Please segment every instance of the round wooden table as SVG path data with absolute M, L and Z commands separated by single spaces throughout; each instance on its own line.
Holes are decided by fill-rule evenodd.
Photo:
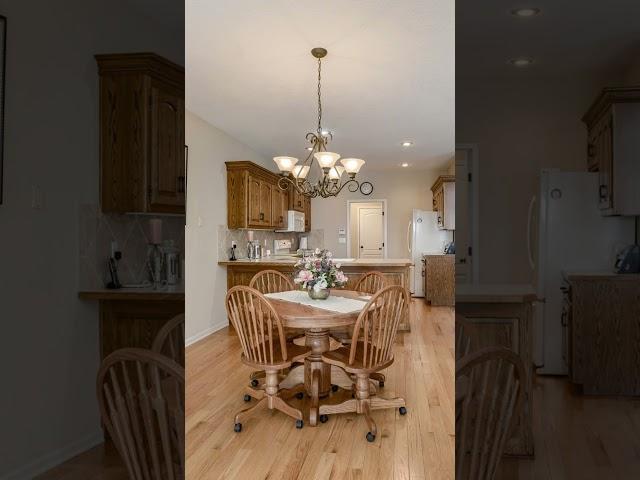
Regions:
M 360 311 L 345 314 L 274 298 L 268 298 L 282 321 L 285 327 L 305 329 L 306 345 L 311 348 L 311 352 L 305 359 L 304 366 L 298 366 L 292 370 L 281 386 L 285 388 L 301 383 L 304 378 L 305 390 L 312 400 L 309 412 L 309 425 L 317 426 L 319 399 L 329 394 L 332 384 L 332 367 L 322 361 L 322 354 L 330 349 L 330 328 L 347 327 L 355 324 Z M 358 298 L 369 294 L 347 290 L 332 290 L 330 295 L 363 300 Z M 342 385 L 352 382 L 342 370 L 335 368 L 334 375 L 343 375 Z M 367 303 L 363 301 L 363 307 Z

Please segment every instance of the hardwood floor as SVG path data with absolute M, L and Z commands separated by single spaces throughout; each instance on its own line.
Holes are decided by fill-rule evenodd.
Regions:
M 101 444 L 91 449 L 86 451 L 55 467 L 43 474 L 34 478 L 34 480 L 85 480 L 89 479 L 96 480 L 127 480 L 128 477 L 126 469 L 114 447 L 110 445 Z
M 233 414 L 246 406 L 242 398 L 243 388 L 251 370 L 240 363 L 240 347 L 236 335 L 224 329 L 189 347 L 186 354 L 187 391 L 186 410 L 186 458 L 188 479 L 248 478 L 295 479 L 454 479 L 454 310 L 447 307 L 429 307 L 421 299 L 411 302 L 411 332 L 398 334 L 394 364 L 386 370 L 387 380 L 381 395 L 387 397 L 398 395 L 406 398 L 408 414 L 402 418 L 395 409 L 374 411 L 379 433 L 375 443 L 368 443 L 365 439 L 367 428 L 364 417 L 353 414 L 332 415 L 327 423 L 297 430 L 292 419 L 276 411 L 261 410 L 243 422 L 243 432 L 233 432 Z
M 534 389 L 534 421 L 535 459 L 524 459 L 504 458 L 500 467 L 499 480 L 560 479 L 600 480 L 605 479 L 636 479 L 640 477 L 640 399 L 596 397 L 577 395 L 565 377 L 540 377 L 535 378 Z

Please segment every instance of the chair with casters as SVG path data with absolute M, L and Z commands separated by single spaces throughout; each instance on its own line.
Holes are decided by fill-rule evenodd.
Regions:
M 378 271 L 372 271 L 366 273 L 360 277 L 354 287 L 354 290 L 360 292 L 365 293 L 370 295 L 374 294 L 386 286 L 386 280 L 383 274 Z M 346 328 L 332 330 L 332 335 L 341 343 L 347 345 L 351 343 L 351 339 L 353 332 L 353 328 Z M 371 375 L 370 379 L 378 381 L 378 385 L 382 388 L 386 379 L 384 374 L 377 372 Z
M 184 479 L 185 418 L 184 413 L 184 391 L 185 381 L 184 368 L 169 358 L 156 352 L 137 348 L 125 348 L 112 353 L 104 359 L 97 375 L 97 396 L 102 421 L 126 467 L 129 477 L 135 480 L 160 479 L 173 480 Z
M 181 366 L 185 367 L 185 317 L 184 313 L 175 316 L 162 327 L 157 334 L 153 342 L 151 349 L 172 359 Z
M 242 420 L 260 406 L 278 410 L 296 419 L 296 427 L 303 428 L 303 413 L 285 401 L 304 390 L 304 385 L 300 384 L 290 389 L 279 389 L 280 371 L 291 367 L 294 362 L 302 362 L 310 352 L 309 348 L 287 342 L 284 335 L 282 322 L 274 308 L 259 290 L 244 286 L 235 286 L 227 292 L 225 303 L 228 316 L 238 335 L 242 349 L 241 359 L 244 364 L 256 370 L 264 371 L 265 383 L 264 388 L 245 387 L 245 401 L 250 401 L 252 397 L 258 400 L 256 404 L 237 413 L 234 419 L 234 430 L 239 433 L 242 429 Z
M 523 407 L 525 372 L 522 360 L 515 352 L 503 347 L 490 347 L 467 355 L 456 362 L 456 393 L 455 478 L 474 480 L 490 480 L 494 478 L 507 441 L 510 437 Z
M 383 288 L 373 295 L 357 318 L 350 346 L 345 346 L 334 351 L 325 352 L 322 356 L 324 362 L 341 368 L 348 374 L 355 378 L 354 398 L 336 405 L 320 405 L 319 412 L 322 421 L 326 421 L 326 415 L 335 413 L 356 412 L 365 416 L 369 429 L 365 438 L 372 443 L 377 436 L 377 426 L 371 415 L 371 410 L 390 408 L 398 408 L 401 415 L 406 414 L 405 400 L 401 398 L 386 399 L 371 395 L 370 381 L 371 375 L 391 365 L 394 361 L 393 348 L 398 326 L 409 304 L 408 292 L 404 287 L 396 285 Z
M 270 269 L 258 272 L 254 275 L 249 283 L 249 287 L 253 288 L 264 294 L 295 290 L 296 288 L 290 277 L 276 270 Z M 305 345 L 304 329 L 287 329 L 285 333 L 287 341 L 293 341 L 298 345 Z M 264 371 L 254 372 L 250 375 L 251 385 L 255 387 L 259 386 L 259 379 L 264 378 Z

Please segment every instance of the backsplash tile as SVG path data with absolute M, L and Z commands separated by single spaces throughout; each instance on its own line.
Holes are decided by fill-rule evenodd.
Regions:
M 153 218 L 161 218 L 163 222 L 163 240 L 173 240 L 175 246 L 181 253 L 181 258 L 184 259 L 184 216 L 103 214 L 97 205 L 81 205 L 79 209 L 79 289 L 104 288 L 109 279 L 107 262 L 111 251 L 111 242 L 115 240 L 118 244 L 118 248 L 122 253 L 122 258 L 118 263 L 119 280 L 123 284 L 140 284 L 150 279 L 146 265 L 148 250 L 148 240 L 149 232 L 148 221 Z
M 288 239 L 292 241 L 292 251 L 296 251 L 299 244 L 299 238 L 303 236 L 308 236 L 308 248 L 323 248 L 324 244 L 324 230 L 313 230 L 304 233 L 286 232 L 278 232 L 259 230 L 254 230 L 254 240 L 259 241 L 262 246 L 266 240 L 267 244 L 267 248 L 273 252 L 273 240 Z M 236 258 L 247 258 L 246 246 L 248 242 L 248 230 L 230 230 L 224 225 L 218 225 L 218 259 L 224 260 L 229 258 L 232 240 L 237 243 Z

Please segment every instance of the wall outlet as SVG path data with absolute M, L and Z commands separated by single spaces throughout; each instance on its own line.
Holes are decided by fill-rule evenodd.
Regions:
M 119 250 L 117 241 L 111 241 L 110 248 L 110 257 L 112 258 L 116 258 L 116 252 L 120 251 Z
M 231 246 L 232 248 L 236 248 L 237 246 L 237 242 L 235 241 L 231 241 Z

